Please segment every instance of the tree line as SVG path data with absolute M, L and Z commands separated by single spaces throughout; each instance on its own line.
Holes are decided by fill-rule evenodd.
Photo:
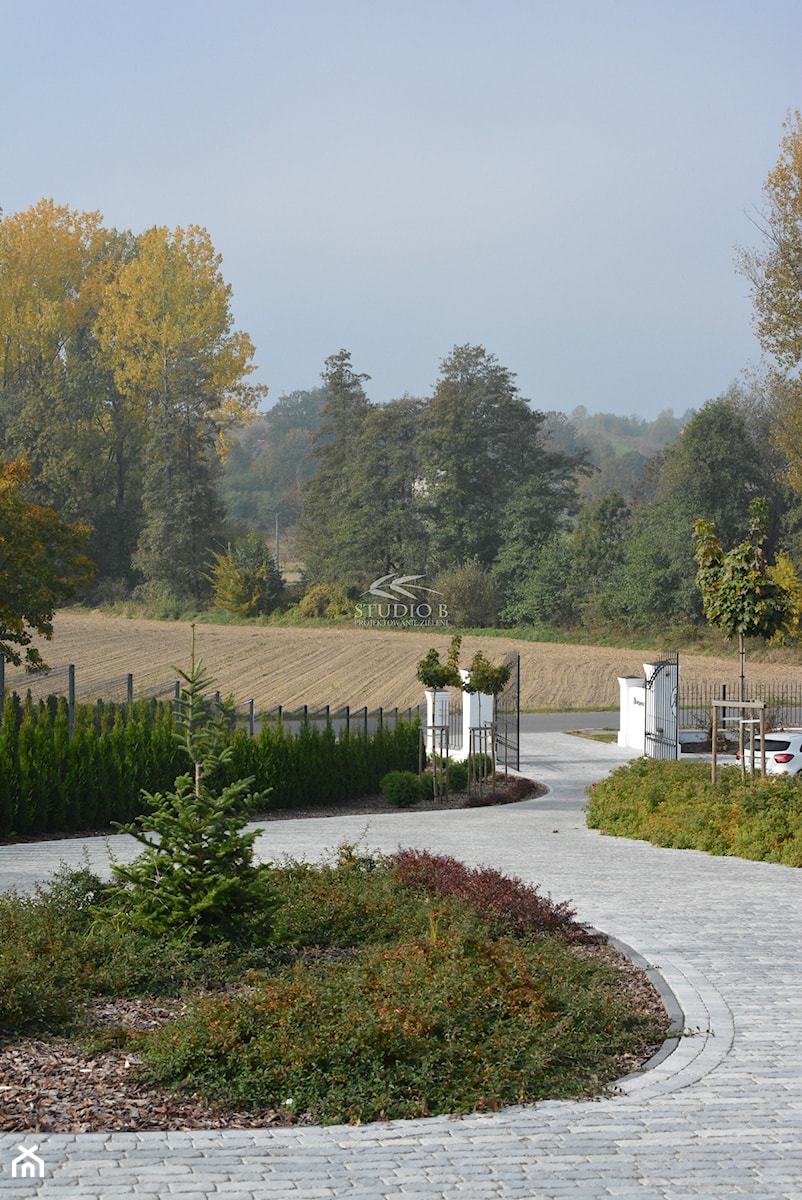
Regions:
M 211 601 L 242 615 L 268 612 L 282 601 L 282 582 L 271 546 L 275 522 L 302 573 L 301 612 L 340 614 L 381 574 L 417 574 L 445 593 L 453 621 L 469 626 L 498 624 L 593 630 L 692 626 L 704 618 L 694 561 L 694 522 L 712 522 L 723 545 L 739 543 L 748 535 L 750 504 L 758 495 L 768 503 L 764 551 L 783 587 L 799 593 L 802 394 L 802 120 L 794 113 L 787 122 L 778 165 L 765 182 L 760 248 L 741 252 L 737 266 L 753 287 L 756 330 L 768 357 L 764 367 L 680 419 L 666 412 L 655 421 L 541 411 L 520 393 L 514 373 L 481 345 L 456 345 L 443 359 L 430 395 L 372 403 L 368 379 L 344 348 L 326 360 L 319 387 L 286 395 L 254 423 L 265 389 L 252 382 L 254 347 L 234 325 L 219 256 L 205 230 L 153 228 L 138 235 L 107 228 L 98 213 L 76 213 L 47 200 L 0 222 L 0 458 L 4 464 L 0 494 L 0 634 L 7 634 L 20 603 L 8 581 L 45 569 L 48 537 L 31 538 L 29 555 L 11 531 L 53 513 L 64 524 L 37 619 L 45 624 L 54 604 L 86 583 L 94 563 L 93 600 L 119 597 Z
M 328 359 L 321 389 L 284 396 L 237 445 L 223 475 L 231 512 L 244 527 L 255 524 L 269 531 L 278 512 L 293 559 L 303 564 L 317 612 L 339 613 L 378 576 L 392 572 L 427 574 L 427 583 L 445 593 L 453 620 L 466 626 L 531 625 L 546 630 L 676 629 L 703 621 L 702 600 L 696 582 L 694 523 L 701 515 L 714 523 L 724 544 L 737 544 L 749 533 L 749 503 L 756 494 L 766 498 L 770 514 L 766 550 L 773 563 L 778 558 L 790 586 L 801 552 L 799 499 L 788 483 L 788 460 L 776 438 L 782 405 L 772 377 L 765 374 L 735 385 L 681 419 L 664 412 L 655 421 L 537 411 L 518 395 L 513 375 L 482 347 L 461 346 L 444 359 L 431 397 L 373 405 L 366 394 L 369 379 L 356 371 L 346 350 Z

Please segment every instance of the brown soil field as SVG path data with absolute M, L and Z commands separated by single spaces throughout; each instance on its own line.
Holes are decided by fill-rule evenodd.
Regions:
M 196 652 L 223 695 L 231 695 L 242 705 L 253 699 L 258 710 L 301 707 L 411 707 L 423 701 L 422 688 L 416 678 L 417 663 L 431 646 L 445 659 L 451 635 L 446 629 L 386 631 L 347 626 L 297 628 L 263 625 L 220 625 L 196 624 Z M 80 610 L 65 610 L 56 614 L 53 641 L 38 643 L 52 669 L 75 663 L 77 697 L 124 695 L 122 676 L 133 673 L 135 694 L 176 680 L 176 668 L 188 669 L 192 633 L 187 623 L 130 618 Z M 618 676 L 641 676 L 651 656 L 647 650 L 532 642 L 513 638 L 464 636 L 460 662 L 467 664 L 479 648 L 495 663 L 513 650 L 521 654 L 521 706 L 524 710 L 619 708 Z M 680 653 L 682 682 L 735 683 L 739 670 L 736 650 L 726 655 Z M 747 658 L 747 678 L 769 684 L 799 681 L 802 667 L 799 654 L 780 651 Z M 36 680 L 34 695 L 64 689 L 63 681 L 37 679 L 7 666 L 6 685 L 22 693 Z

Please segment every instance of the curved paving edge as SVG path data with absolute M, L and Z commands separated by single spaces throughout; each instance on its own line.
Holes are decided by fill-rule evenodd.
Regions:
M 671 1022 L 669 1035 L 660 1049 L 641 1068 L 610 1085 L 611 1095 L 641 1099 L 677 1091 L 698 1081 L 720 1064 L 730 1051 L 735 1033 L 733 1015 L 718 990 L 704 974 L 678 953 L 657 949 L 639 951 L 607 930 L 597 930 L 614 946 L 645 972 L 660 995 Z M 554 795 L 559 790 L 547 784 L 543 795 Z
M 613 1093 L 642 1099 L 679 1090 L 696 1082 L 718 1066 L 730 1051 L 734 1036 L 733 1016 L 720 993 L 703 973 L 678 956 L 656 950 L 646 958 L 630 946 L 611 935 L 607 935 L 609 943 L 628 956 L 635 965 L 644 970 L 660 995 L 671 1021 L 670 1033 L 663 1045 L 641 1069 L 615 1082 L 612 1086 Z

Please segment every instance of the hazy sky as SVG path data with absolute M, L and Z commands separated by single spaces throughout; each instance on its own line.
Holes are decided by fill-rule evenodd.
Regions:
M 569 411 L 575 406 L 650 418 L 666 407 L 681 413 L 720 393 L 758 356 L 747 283 L 734 269 L 734 247 L 759 239 L 748 217 L 760 207 L 765 176 L 776 162 L 786 113 L 802 106 L 802 2 L 798 0 L 191 0 L 40 0 L 35 5 L 3 0 L 0 81 L 0 208 L 11 214 L 47 197 L 80 210 L 99 210 L 109 225 L 140 232 L 151 225 L 203 225 L 222 256 L 236 323 L 255 340 L 260 381 L 270 385 L 270 401 L 293 389 L 317 386 L 325 357 L 346 347 L 375 401 L 431 393 L 441 360 L 455 344 L 481 343 L 517 375 L 521 392 L 539 408 Z

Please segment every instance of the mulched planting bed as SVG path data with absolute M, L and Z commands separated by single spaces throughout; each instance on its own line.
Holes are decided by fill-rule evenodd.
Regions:
M 125 1048 L 129 1033 L 157 1028 L 186 1011 L 183 999 L 99 999 L 88 1004 L 81 1038 L 20 1039 L 0 1044 L 0 1131 L 53 1133 L 209 1129 L 241 1129 L 309 1123 L 304 1114 L 290 1115 L 285 1111 L 209 1105 L 198 1096 L 178 1095 L 147 1082 L 136 1054 Z M 668 1037 L 668 1020 L 660 997 L 644 973 L 601 937 L 577 952 L 603 956 L 618 967 L 620 990 L 634 1000 L 640 1011 L 655 1015 Z M 480 797 L 453 792 L 446 797 L 428 797 L 409 811 L 420 812 L 512 803 L 544 794 L 545 787 L 519 777 L 499 778 L 494 790 L 486 789 Z M 337 806 L 267 811 L 254 817 L 257 822 L 317 816 L 368 815 L 403 811 L 389 804 L 384 796 L 374 795 Z M 625 1055 L 615 1062 L 619 1078 L 639 1070 L 663 1043 L 655 1042 L 637 1055 Z M 101 1039 L 108 1049 L 89 1049 Z
M 540 783 L 518 776 L 499 775 L 495 787 L 486 787 L 480 794 L 451 791 L 445 796 L 428 796 L 410 809 L 402 809 L 393 805 L 380 793 L 330 805 L 313 805 L 302 807 L 262 810 L 252 816 L 251 820 L 256 823 L 284 820 L 355 815 L 395 814 L 406 811 L 422 812 L 485 807 L 510 804 L 544 795 L 547 789 Z M 59 840 L 78 840 L 93 836 L 112 837 L 117 836 L 117 830 L 106 827 L 77 833 L 33 835 L 8 841 L 0 839 L 0 845 Z
M 392 805 L 381 793 L 329 806 L 311 806 L 300 808 L 265 810 L 252 817 L 255 822 L 315 817 L 333 817 L 351 815 L 397 814 L 401 812 L 422 812 L 486 807 L 509 804 L 543 795 L 547 789 L 540 783 L 518 776 L 507 776 L 499 775 L 494 786 L 488 786 L 480 793 L 450 791 L 447 795 L 436 797 L 432 794 L 409 809 Z
M 251 1111 L 207 1105 L 199 1098 L 175 1094 L 142 1081 L 138 1059 L 121 1048 L 82 1053 L 75 1041 L 59 1038 L 10 1042 L 0 1048 L 0 1132 L 80 1133 L 122 1131 L 259 1128 L 309 1123 L 303 1118 L 272 1109 Z M 128 1031 L 152 1029 L 182 1012 L 182 1000 L 124 1000 L 93 1002 L 87 1012 L 87 1032 L 96 1035 L 102 1032 L 123 1042 Z M 642 1012 L 651 1012 L 669 1024 L 660 997 L 646 976 L 633 965 L 627 957 L 608 944 L 585 945 L 580 952 L 603 956 L 619 967 L 620 989 L 634 999 Z M 616 1063 L 619 1077 L 636 1072 L 662 1045 L 656 1042 L 637 1056 L 622 1056 Z

